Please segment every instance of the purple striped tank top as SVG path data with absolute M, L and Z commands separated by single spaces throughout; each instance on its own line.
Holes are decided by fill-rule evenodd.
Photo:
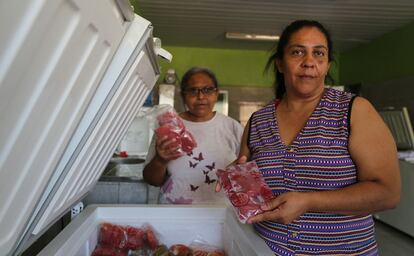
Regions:
M 276 104 L 273 102 L 253 114 L 250 121 L 249 146 L 252 158 L 256 161 L 267 183 L 275 195 L 290 191 L 320 191 L 337 189 L 356 183 L 357 179 L 356 167 L 348 152 L 349 122 L 349 112 L 353 98 L 351 94 L 331 89 L 327 89 L 318 105 L 294 141 L 288 146 L 284 145 L 280 138 L 277 121 L 275 117 Z M 360 216 L 325 213 L 307 212 L 288 225 L 267 221 L 255 224 L 255 228 L 259 234 L 276 255 L 378 255 L 374 231 L 374 223 L 371 215 Z

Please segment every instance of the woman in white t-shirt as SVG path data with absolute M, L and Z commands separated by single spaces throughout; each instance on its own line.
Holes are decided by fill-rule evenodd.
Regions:
M 194 67 L 187 71 L 184 75 L 181 82 L 181 95 L 187 110 L 179 115 L 187 129 L 193 134 L 198 146 L 189 154 L 181 156 L 177 149 L 168 146 L 174 142 L 165 137 L 155 139 L 155 145 L 150 146 L 146 165 L 143 172 L 144 180 L 153 186 L 161 186 L 159 203 L 184 204 L 211 204 L 224 202 L 224 194 L 214 192 L 217 178 L 215 173 L 216 169 L 225 167 L 237 158 L 243 129 L 237 121 L 220 113 L 213 111 L 214 106 L 218 98 L 218 85 L 216 77 L 209 69 Z

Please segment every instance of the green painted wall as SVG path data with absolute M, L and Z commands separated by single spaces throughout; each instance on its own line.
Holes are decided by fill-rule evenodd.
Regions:
M 334 80 L 334 85 L 340 85 L 339 75 L 340 63 L 340 55 L 336 53 L 334 53 L 334 60 L 331 64 L 330 68 L 329 73 Z
M 341 84 L 365 83 L 369 83 L 381 81 L 385 81 L 397 78 L 414 75 L 414 22 L 394 31 L 389 33 L 379 38 L 368 44 L 340 54 L 340 67 L 339 71 Z
M 185 71 L 194 66 L 202 66 L 210 68 L 216 75 L 221 86 L 250 87 L 273 87 L 274 76 L 273 72 L 265 72 L 264 70 L 267 60 L 271 53 L 270 51 L 230 49 L 204 48 L 186 47 L 162 45 L 162 47 L 168 51 L 173 55 L 173 59 L 171 63 L 161 60 L 161 74 L 159 82 L 163 81 L 166 70 L 172 68 L 176 70 L 177 75 L 181 78 Z M 331 67 L 331 75 L 338 85 L 339 77 L 339 55 L 335 57 L 337 61 Z M 134 8 L 135 13 L 141 15 L 137 0 L 130 0 L 131 4 Z
M 195 48 L 183 47 L 162 46 L 173 55 L 173 59 L 171 63 L 165 61 L 161 61 L 162 74 L 160 81 L 163 79 L 163 75 L 169 67 L 176 70 L 178 76 L 181 77 L 187 69 L 193 66 L 203 66 L 208 67 L 213 70 L 216 74 L 220 84 L 224 86 L 262 87 L 271 87 L 273 82 L 273 72 L 264 73 L 264 70 L 267 60 L 271 53 L 267 51 L 251 50 L 223 49 Z M 338 65 L 334 63 L 331 69 L 331 74 L 337 82 L 339 77 L 338 70 Z M 339 57 L 337 56 L 337 62 Z
M 216 75 L 219 81 L 222 86 L 243 86 L 266 87 L 272 87 L 272 72 L 265 74 L 264 69 L 269 53 L 265 51 L 242 50 L 226 49 L 192 48 L 190 47 L 178 47 L 162 46 L 173 55 L 173 59 L 171 63 L 165 61 L 161 61 L 162 74 L 169 68 L 172 68 L 176 70 L 178 76 L 181 78 L 185 71 L 194 66 L 202 66 L 210 68 Z
M 130 0 L 130 3 L 133 8 L 134 8 L 134 12 L 139 15 L 143 15 L 141 13 L 141 11 L 138 6 L 138 1 L 136 0 Z

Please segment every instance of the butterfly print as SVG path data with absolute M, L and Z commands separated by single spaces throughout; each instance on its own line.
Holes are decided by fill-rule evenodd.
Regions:
M 197 163 L 192 163 L 190 160 L 189 162 L 189 166 L 192 168 L 197 168 L 195 167 L 199 164 Z
M 203 158 L 202 153 L 203 152 L 200 152 L 198 157 L 193 157 L 193 159 L 199 161 L 199 162 L 205 159 Z
M 186 154 L 189 156 L 192 156 L 193 155 L 193 151 L 190 152 Z
M 212 165 L 206 165 L 205 167 L 209 169 L 211 171 L 215 169 L 215 162 L 213 162 Z
M 196 191 L 199 187 L 200 186 L 195 186 L 191 184 L 190 185 L 191 191 Z
M 210 178 L 206 173 L 205 178 L 205 183 L 210 184 L 215 182 L 217 180 L 215 179 L 210 179 Z
M 202 173 L 206 175 L 210 172 L 208 171 L 206 171 L 202 170 L 204 172 Z

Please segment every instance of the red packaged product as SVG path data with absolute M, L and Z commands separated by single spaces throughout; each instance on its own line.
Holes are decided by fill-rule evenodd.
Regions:
M 183 244 L 173 244 L 169 249 L 169 255 L 174 256 L 192 256 L 193 254 L 191 248 Z
M 191 152 L 197 145 L 195 140 L 191 133 L 186 129 L 183 122 L 179 117 L 174 110 L 170 110 L 157 116 L 158 123 L 159 127 L 155 131 L 158 137 L 166 136 L 170 139 L 175 139 L 176 143 L 170 146 L 173 147 L 179 147 L 179 152 L 183 154 L 187 153 L 191 153 Z
M 126 248 L 128 249 L 135 250 L 143 248 L 144 242 L 145 232 L 143 229 L 130 226 L 127 226 L 126 229 L 127 237 Z
M 187 130 L 185 130 L 181 135 L 181 145 L 182 151 L 183 151 L 188 154 L 189 153 L 191 153 L 193 149 L 197 146 L 195 139 L 191 133 Z
M 197 249 L 193 251 L 193 256 L 208 256 L 209 252 L 203 250 L 199 250 Z
M 225 256 L 225 254 L 222 250 L 203 241 L 196 240 L 192 242 L 189 247 L 192 249 L 192 256 Z
M 151 226 L 147 225 L 146 226 L 144 229 L 145 231 L 145 240 L 147 244 L 147 246 L 152 250 L 154 250 L 159 246 L 159 242 L 154 230 L 153 229 Z
M 100 244 L 105 245 L 111 246 L 114 248 L 118 249 L 122 249 L 126 248 L 127 240 L 127 233 L 125 229 L 121 226 L 109 223 L 103 223 L 100 225 L 99 242 Z
M 223 189 L 237 213 L 240 222 L 245 223 L 249 218 L 257 215 L 263 212 L 263 211 L 260 207 L 263 203 L 273 198 L 274 196 L 271 190 L 264 180 L 258 167 L 254 161 L 253 161 L 242 164 L 229 166 L 224 170 L 219 168 L 216 172 Z
M 91 255 L 92 256 L 127 256 L 128 254 L 129 253 L 125 250 L 120 250 L 108 245 L 98 245 L 94 250 Z
M 157 116 L 157 118 L 159 126 L 163 126 L 170 125 L 177 128 L 179 130 L 185 129 L 184 123 L 183 122 L 176 113 L 173 109 L 171 109 Z

